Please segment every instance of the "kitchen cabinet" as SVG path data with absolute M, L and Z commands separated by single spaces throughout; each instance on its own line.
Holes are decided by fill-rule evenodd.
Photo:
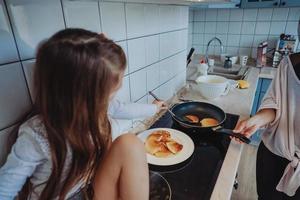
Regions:
M 300 6 L 300 1 L 298 0 L 241 0 L 241 8 L 260 8 L 277 7 L 287 7 Z
M 262 100 L 264 97 L 272 81 L 272 79 L 260 78 L 258 82 L 258 84 L 256 90 L 254 101 L 252 107 L 251 116 L 255 115 L 255 114 L 259 108 L 259 107 L 261 104 Z M 251 136 L 252 145 L 253 144 L 257 144 L 260 142 L 260 138 L 261 130 L 258 130 L 255 134 Z

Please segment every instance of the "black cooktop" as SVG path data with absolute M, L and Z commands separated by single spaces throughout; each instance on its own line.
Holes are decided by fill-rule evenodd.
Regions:
M 193 139 L 195 146 L 194 154 L 186 161 L 177 165 L 162 167 L 153 165 L 149 165 L 150 171 L 158 173 L 166 179 L 170 186 L 172 195 L 171 196 L 171 200 L 205 200 L 210 198 L 228 148 L 230 141 L 229 137 L 221 134 L 212 132 L 203 134 L 194 129 L 190 129 L 182 128 L 177 124 L 173 122 L 171 115 L 168 112 L 149 128 L 171 128 L 179 130 L 189 135 Z M 238 121 L 239 116 L 231 114 L 226 114 L 226 120 L 222 127 L 233 129 Z

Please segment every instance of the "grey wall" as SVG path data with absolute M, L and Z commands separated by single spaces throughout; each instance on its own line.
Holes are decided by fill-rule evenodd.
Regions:
M 36 47 L 40 41 L 50 36 L 57 31 L 66 27 L 79 27 L 99 32 L 103 32 L 123 47 L 128 59 L 128 68 L 124 80 L 123 86 L 116 96 L 124 102 L 150 102 L 154 99 L 147 96 L 147 91 L 151 90 L 164 100 L 171 97 L 173 93 L 185 84 L 185 61 L 187 44 L 188 14 L 188 7 L 184 6 L 152 4 L 138 4 L 114 2 L 108 2 L 93 0 L 88 1 L 56 0 L 0 0 L 0 166 L 5 158 L 3 149 L 10 129 L 17 121 L 20 115 L 31 107 L 34 91 L 32 84 L 32 72 Z M 132 121 L 118 121 L 124 129 L 132 126 Z
M 238 54 L 249 55 L 255 58 L 256 56 L 256 50 L 259 43 L 266 40 L 268 41 L 271 48 L 275 47 L 278 38 L 281 33 L 284 33 L 293 35 L 297 35 L 297 31 L 298 21 L 300 17 L 300 7 L 293 8 L 284 8 L 252 9 L 201 9 L 190 12 L 189 23 L 189 46 L 195 46 L 198 53 L 205 53 L 206 45 L 211 38 L 215 36 L 220 38 L 224 44 L 226 51 L 230 54 Z M 209 54 L 219 54 L 219 48 L 211 47 Z M 298 51 L 300 51 L 300 44 L 298 47 Z

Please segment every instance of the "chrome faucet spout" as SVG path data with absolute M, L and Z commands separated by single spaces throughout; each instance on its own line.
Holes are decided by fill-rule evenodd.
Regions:
M 222 42 L 219 38 L 215 37 L 211 39 L 208 43 L 206 48 L 206 52 L 205 56 L 206 62 L 210 68 L 208 60 L 208 53 L 210 44 L 215 40 L 219 42 L 220 46 L 220 54 L 224 53 L 224 48 Z

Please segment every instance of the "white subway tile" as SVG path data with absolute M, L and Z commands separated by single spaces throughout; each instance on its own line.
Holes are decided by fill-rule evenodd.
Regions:
M 36 91 L 34 87 L 34 76 L 35 64 L 35 60 L 25 60 L 27 61 L 22 61 L 22 63 L 25 75 L 26 80 L 29 90 L 31 98 L 34 102 L 35 99 Z
M 101 2 L 99 3 L 100 7 L 101 21 L 102 27 L 102 31 L 110 38 L 111 38 L 116 41 L 122 40 L 126 39 L 126 31 L 125 18 L 125 14 L 124 3 L 106 2 Z
M 243 20 L 246 21 L 256 21 L 257 17 L 258 9 L 244 9 L 244 13 Z
M 159 86 L 160 82 L 160 67 L 159 63 L 156 63 L 148 67 L 147 68 L 147 91 L 151 91 Z
M 277 34 L 280 35 L 280 34 L 285 32 L 286 22 L 280 22 L 274 21 L 276 22 L 271 22 L 270 33 L 271 34 L 275 34 L 273 35 Z
M 230 21 L 242 21 L 243 17 L 243 9 L 230 9 Z
M 145 32 L 147 35 L 150 34 L 155 34 L 159 32 L 159 18 L 160 20 L 159 13 L 159 6 L 154 4 L 145 4 L 144 7 L 144 12 L 145 17 L 144 21 L 145 25 Z
M 194 13 L 194 21 L 205 21 L 205 10 L 203 9 L 199 10 L 195 10 Z
M 128 103 L 131 101 L 130 96 L 130 91 L 129 80 L 129 76 L 125 76 L 123 79 L 122 85 L 120 89 L 117 92 L 115 96 L 115 98 L 121 101 L 121 102 Z
M 242 35 L 243 34 L 254 34 L 255 30 L 255 28 L 256 22 L 243 22 L 241 30 Z
M 217 21 L 229 21 L 230 14 L 230 10 L 228 9 L 218 9 L 217 17 Z
M 145 95 L 146 95 L 147 91 L 147 85 L 146 87 L 147 81 L 146 82 L 147 78 L 146 80 L 147 75 L 146 73 L 146 69 L 143 69 L 141 70 L 129 75 L 130 77 L 130 85 L 131 97 L 131 101 L 136 101 Z
M 240 47 L 252 47 L 254 36 L 252 35 L 241 35 L 240 43 Z
M 205 33 L 216 33 L 216 22 L 205 22 Z
M 137 70 L 146 66 L 146 60 L 145 43 L 145 39 L 143 38 L 139 38 L 137 39 L 127 40 L 128 44 L 129 66 L 129 72 L 132 72 Z
M 203 22 L 194 22 L 194 28 L 193 33 L 204 33 L 205 27 L 205 23 Z
M 180 10 L 179 25 L 180 25 L 179 28 L 187 28 L 188 26 L 189 14 L 189 10 L 188 6 L 180 6 Z
M 5 6 L 3 0 L 0 0 L 0 47 L 0 64 L 16 61 L 18 60 L 18 55 L 16 47 L 13 36 L 8 17 L 6 11 Z
M 98 6 L 98 2 L 94 1 L 85 1 L 87 2 L 80 1 L 64 0 L 63 3 L 64 11 L 64 15 L 66 23 L 66 26 L 72 28 L 81 28 L 93 31 L 99 33 L 101 32 L 100 21 L 100 16 Z
M 238 47 L 240 43 L 240 35 L 230 35 L 232 34 L 228 35 L 227 44 L 227 46 L 236 47 Z
M 192 34 L 193 32 L 193 23 L 190 22 L 188 26 L 188 30 L 189 34 Z
M 152 63 L 157 62 L 159 59 L 159 35 L 155 35 L 153 36 L 145 37 L 145 42 L 146 60 L 146 65 L 148 65 Z
M 173 30 L 174 28 L 174 6 L 164 5 L 160 5 L 159 8 L 159 12 L 160 32 L 164 32 Z
M 159 90 L 160 98 L 166 100 L 170 99 L 174 94 L 175 90 L 175 88 L 173 84 L 172 85 L 172 81 L 169 81 L 166 83 L 161 86 L 160 86 Z
M 294 35 L 298 35 L 297 26 L 298 28 L 298 22 L 294 22 L 288 21 L 290 22 L 287 22 L 285 33 L 288 34 Z
M 272 21 L 286 21 L 288 16 L 289 10 L 289 8 L 274 8 L 272 17 Z
M 289 11 L 288 20 L 291 21 L 298 21 L 300 18 L 300 7 L 293 7 L 295 8 L 290 8 Z
M 162 59 L 172 55 L 180 51 L 182 47 L 182 38 L 180 38 L 181 34 L 180 30 L 175 32 L 171 32 L 162 34 L 160 34 L 160 51 L 159 49 L 160 55 L 160 59 Z
M 273 9 L 271 8 L 260 8 L 258 11 L 257 21 L 271 21 L 272 17 Z
M 217 9 L 206 9 L 205 12 L 206 21 L 217 21 Z
M 203 43 L 204 39 L 204 35 L 202 34 L 193 34 L 193 44 L 200 45 L 204 45 L 204 41 Z
M 256 26 L 255 34 L 269 34 L 270 26 L 271 23 L 269 22 L 258 22 L 257 21 Z
M 17 120 L 31 108 L 31 104 L 30 97 L 28 93 L 28 88 L 26 87 L 26 83 L 22 69 L 21 64 L 19 63 L 15 63 L 11 64 L 3 65 L 0 68 L 0 89 L 1 93 L 0 104 L 0 130 L 13 124 L 17 122 Z
M 228 32 L 229 26 L 229 22 L 217 22 L 216 33 L 223 34 L 227 34 Z
M 146 22 L 144 10 L 144 5 L 142 4 L 136 4 L 128 3 L 126 4 L 125 4 L 127 32 L 127 38 L 132 38 L 142 36 L 146 35 L 145 34 Z
M 60 0 L 32 1 L 18 1 L 18 3 L 12 0 L 6 1 L 9 13 L 11 17 L 10 19 L 12 23 L 13 28 L 21 58 L 22 59 L 27 59 L 35 57 L 35 52 L 36 48 L 41 41 L 51 36 L 56 32 L 60 30 L 65 28 Z
M 188 18 L 189 22 L 193 22 L 194 20 L 194 11 L 190 9 L 189 12 L 189 20 Z
M 229 29 L 228 33 L 231 34 L 240 34 L 241 32 L 242 22 L 230 22 L 229 25 Z

